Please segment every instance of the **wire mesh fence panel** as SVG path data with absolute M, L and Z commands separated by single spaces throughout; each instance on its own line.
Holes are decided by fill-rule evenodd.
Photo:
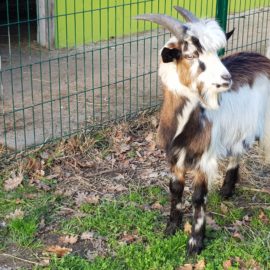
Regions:
M 135 15 L 145 13 L 161 13 L 179 17 L 173 6 L 178 5 L 189 9 L 199 17 L 216 18 L 216 0 L 161 0 L 46 0 L 1 0 L 0 12 L 5 15 L 0 18 L 0 53 L 1 59 L 0 86 L 3 90 L 1 95 L 0 126 L 0 141 L 3 151 L 8 148 L 15 152 L 63 137 L 71 135 L 82 130 L 88 130 L 112 121 L 130 117 L 143 110 L 158 106 L 162 99 L 157 70 L 159 61 L 159 50 L 170 37 L 169 33 L 156 25 L 146 22 L 139 22 L 132 19 Z M 247 49 L 265 53 L 268 35 L 270 0 L 253 1 L 229 0 L 227 29 L 237 28 L 228 46 L 227 53 Z

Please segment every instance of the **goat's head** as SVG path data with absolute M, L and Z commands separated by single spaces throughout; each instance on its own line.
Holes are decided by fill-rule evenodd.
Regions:
M 163 63 L 173 62 L 176 66 L 176 70 L 178 74 L 179 84 L 186 86 L 186 91 L 190 91 L 196 95 L 201 101 L 204 106 L 210 108 L 214 109 L 218 107 L 218 99 L 219 93 L 228 90 L 232 83 L 230 73 L 222 63 L 218 56 L 217 51 L 226 46 L 226 36 L 216 21 L 212 20 L 200 20 L 187 10 L 179 7 L 174 7 L 188 22 L 184 24 L 174 18 L 166 15 L 156 14 L 150 14 L 140 15 L 135 18 L 139 19 L 151 21 L 161 25 L 168 29 L 174 35 L 161 51 L 161 55 Z M 167 80 L 172 77 L 166 75 Z M 168 82 L 162 81 L 166 84 Z

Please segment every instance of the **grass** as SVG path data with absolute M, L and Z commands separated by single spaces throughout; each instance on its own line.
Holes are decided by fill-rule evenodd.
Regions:
M 53 147 L 40 150 L 28 157 L 24 157 L 20 164 L 15 162 L 0 172 L 0 264 L 12 266 L 14 260 L 21 269 L 72 269 L 119 270 L 134 269 L 169 270 L 177 269 L 186 264 L 194 266 L 199 260 L 205 264 L 204 269 L 224 269 L 223 265 L 229 262 L 229 269 L 270 269 L 270 194 L 242 184 L 237 187 L 235 195 L 229 200 L 223 201 L 216 190 L 209 193 L 207 207 L 209 220 L 206 231 L 205 248 L 199 256 L 190 258 L 186 256 L 186 247 L 189 236 L 181 230 L 171 237 L 165 237 L 163 233 L 166 224 L 169 207 L 169 196 L 164 187 L 168 179 L 166 175 L 158 183 L 147 178 L 141 179 L 139 174 L 134 174 L 134 170 L 124 174 L 129 167 L 135 166 L 138 173 L 151 169 L 164 172 L 165 163 L 157 163 L 161 158 L 159 152 L 154 150 L 151 155 L 144 158 L 143 151 L 148 146 L 144 144 L 141 134 L 144 130 L 138 129 L 137 140 L 125 135 L 123 129 L 118 128 L 117 141 L 113 141 L 115 137 L 110 131 L 98 132 L 92 136 L 91 140 L 83 139 L 83 145 L 77 138 Z M 23 163 L 23 181 L 18 187 L 10 191 L 4 191 L 3 183 L 13 173 L 22 169 Z M 49 253 L 45 250 L 50 246 L 68 247 L 72 253 L 57 257 L 57 253 Z M 129 162 L 124 171 L 108 170 L 108 165 L 111 161 L 116 162 L 118 158 L 120 166 L 124 162 Z M 118 153 L 118 144 L 122 144 L 121 135 L 125 143 L 129 143 L 132 154 L 128 151 Z M 188 203 L 183 220 L 191 222 L 192 210 Z M 61 241 L 62 236 L 78 237 L 74 243 Z M 119 185 L 127 188 L 119 191 L 110 191 L 111 187 Z M 191 193 L 187 190 L 185 200 L 191 201 Z M 91 195 L 99 196 L 99 201 L 91 201 Z M 77 201 L 79 195 L 88 199 Z M 89 233 L 91 237 L 83 238 L 84 233 Z M 143 138 L 147 137 L 143 132 Z M 253 154 L 253 160 L 257 161 Z M 152 158 L 152 163 L 148 162 Z
M 111 252 L 105 256 L 98 256 L 91 262 L 80 256 L 73 254 L 59 258 L 52 256 L 50 264 L 47 269 L 173 269 L 191 261 L 186 256 L 186 245 L 188 236 L 180 231 L 173 237 L 165 238 L 163 232 L 166 220 L 162 214 L 162 210 L 152 210 L 150 205 L 157 201 L 162 205 L 168 205 L 167 194 L 159 187 L 149 187 L 120 196 L 112 201 L 104 199 L 97 205 L 83 204 L 79 207 L 79 211 L 84 214 L 83 217 L 70 217 L 58 222 L 56 229 L 58 234 L 69 235 L 80 235 L 86 231 L 94 231 L 97 235 L 105 238 Z M 243 226 L 239 232 L 244 236 L 242 241 L 233 237 L 228 228 L 232 227 L 234 222 L 242 220 L 247 213 L 244 208 L 240 210 L 237 206 L 237 198 L 229 202 L 230 207 L 225 217 L 216 215 L 213 220 L 222 227 L 217 231 L 207 228 L 207 234 L 206 247 L 196 260 L 203 259 L 206 263 L 206 269 L 223 269 L 223 261 L 234 258 L 241 258 L 240 263 L 235 261 L 231 269 L 239 269 L 241 263 L 247 264 L 253 260 L 266 269 L 270 267 L 269 263 L 270 259 L 269 247 L 270 247 L 269 225 L 262 222 L 259 218 L 260 210 L 256 209 L 249 213 L 251 219 L 247 226 Z M 36 190 L 26 186 L 8 194 L 1 192 L 1 215 L 11 212 L 18 206 L 18 199 L 20 199 L 20 208 L 26 212 L 22 219 L 14 219 L 9 222 L 5 234 L 5 244 L 1 248 L 4 252 L 11 243 L 19 248 L 27 247 L 34 251 L 38 251 L 43 248 L 43 243 L 37 238 L 38 225 L 43 217 L 48 225 L 57 217 L 56 208 L 63 203 L 63 199 L 55 197 L 51 194 L 39 191 L 33 199 L 26 199 L 24 195 L 31 194 Z M 214 210 L 220 212 L 221 199 L 217 193 L 211 193 L 209 197 L 209 211 Z M 130 243 L 121 243 L 122 234 L 136 235 L 136 239 Z M 251 199 L 254 194 L 240 191 L 241 196 Z M 270 210 L 264 210 L 269 219 L 270 217 Z M 267 201 L 270 199 L 264 195 L 260 198 Z

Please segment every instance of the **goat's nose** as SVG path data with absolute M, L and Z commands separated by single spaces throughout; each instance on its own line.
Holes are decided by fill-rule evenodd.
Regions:
M 232 78 L 230 74 L 225 74 L 221 76 L 222 79 L 228 82 L 230 82 Z

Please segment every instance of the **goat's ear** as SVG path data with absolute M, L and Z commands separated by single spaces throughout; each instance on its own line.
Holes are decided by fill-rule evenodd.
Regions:
M 174 62 L 173 61 L 175 58 L 176 60 L 180 58 L 181 54 L 180 50 L 176 49 L 177 48 L 170 49 L 165 47 L 165 49 L 164 47 L 161 53 L 161 56 L 164 63 Z
M 230 30 L 232 31 L 226 33 L 226 40 L 228 41 L 230 37 L 231 37 L 235 30 L 235 28 L 232 29 L 234 30 Z

